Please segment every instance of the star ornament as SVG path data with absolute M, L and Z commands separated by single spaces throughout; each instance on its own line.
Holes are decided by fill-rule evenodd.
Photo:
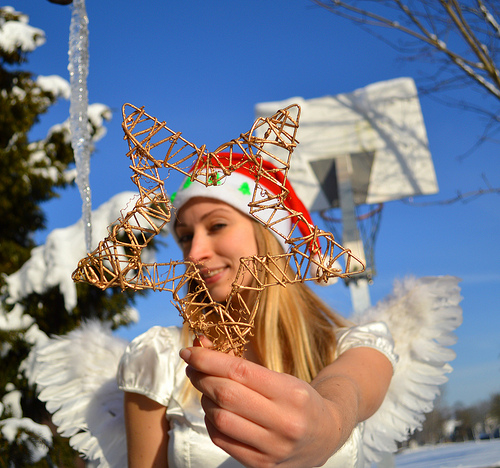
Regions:
M 75 282 L 86 282 L 102 289 L 118 286 L 122 289 L 168 291 L 172 294 L 174 304 L 185 321 L 195 334 L 208 336 L 217 350 L 242 355 L 252 331 L 261 295 L 266 288 L 313 280 L 326 283 L 330 278 L 344 278 L 364 271 L 364 264 L 349 251 L 336 242 L 333 235 L 318 228 L 301 212 L 288 207 L 285 202 L 289 194 L 287 178 L 292 152 L 297 144 L 296 137 L 300 116 L 300 106 L 292 105 L 277 111 L 272 117 L 259 117 L 249 131 L 209 152 L 204 145 L 199 148 L 168 127 L 165 123 L 147 114 L 144 109 L 126 103 L 122 108 L 124 130 L 129 149 L 127 156 L 131 159 L 132 180 L 138 188 L 139 196 L 134 207 L 108 228 L 108 236 L 98 244 L 97 248 L 80 261 L 72 276 Z M 164 263 L 148 263 L 140 258 L 153 238 L 171 221 L 173 208 L 164 184 L 172 169 L 186 175 L 186 183 L 197 183 L 207 187 L 222 184 L 234 171 L 245 169 L 256 181 L 249 208 L 250 215 L 285 240 L 286 252 L 280 255 L 253 256 L 241 259 L 239 269 L 226 302 L 221 304 L 213 300 L 197 265 L 189 261 L 172 261 Z M 292 220 L 292 230 L 286 237 L 274 227 L 285 219 Z M 242 278 L 249 274 L 254 280 L 250 286 L 243 286 Z M 336 261 L 343 257 L 345 266 L 342 270 Z M 257 128 L 263 137 L 256 137 Z

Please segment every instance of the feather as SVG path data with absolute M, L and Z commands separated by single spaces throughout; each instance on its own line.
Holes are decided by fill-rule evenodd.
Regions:
M 416 429 L 420 428 L 426 414 L 433 409 L 435 399 L 440 393 L 439 386 L 448 380 L 447 375 L 452 369 L 448 362 L 455 358 L 455 352 L 448 348 L 457 341 L 453 331 L 462 323 L 462 311 L 459 305 L 461 298 L 458 278 L 450 276 L 439 277 L 409 278 L 395 283 L 393 293 L 365 312 L 354 317 L 354 321 L 361 324 L 373 321 L 384 321 L 391 332 L 395 343 L 394 351 L 399 357 L 388 392 L 379 410 L 364 423 L 364 434 L 363 439 L 366 459 L 368 464 L 379 461 L 384 452 L 393 452 L 397 450 L 397 443 L 407 439 Z
M 123 408 L 123 393 L 118 387 L 116 381 L 116 373 L 120 359 L 127 345 L 125 341 L 112 335 L 110 329 L 98 321 L 90 321 L 65 336 L 54 337 L 33 351 L 34 357 L 29 379 L 35 382 L 39 391 L 39 399 L 45 402 L 48 411 L 53 414 L 53 421 L 61 435 L 70 438 L 70 445 L 85 457 L 97 463 L 99 468 L 120 468 L 126 466 L 126 441 Z

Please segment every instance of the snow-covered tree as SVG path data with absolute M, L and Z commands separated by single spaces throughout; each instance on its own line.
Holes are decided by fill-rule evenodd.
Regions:
M 113 328 L 133 320 L 132 295 L 116 290 L 101 291 L 84 284 L 75 285 L 71 280 L 71 273 L 80 258 L 86 255 L 82 223 L 50 233 L 44 246 L 35 246 L 34 233 L 45 227 L 45 217 L 41 203 L 58 196 L 56 190 L 74 183 L 75 173 L 68 121 L 52 127 L 44 139 L 30 142 L 30 130 L 59 98 L 69 99 L 71 85 L 60 76 L 37 76 L 23 69 L 29 54 L 45 42 L 45 32 L 29 25 L 28 17 L 10 7 L 0 7 L 0 219 L 0 283 L 1 293 L 0 316 L 0 460 L 0 466 L 75 466 L 75 454 L 61 438 L 53 435 L 47 425 L 51 422 L 24 372 L 29 366 L 29 353 L 32 346 L 47 339 L 47 334 L 63 334 L 73 329 L 89 317 L 108 322 Z M 103 231 L 116 217 L 133 194 L 119 194 L 100 208 L 94 230 L 104 238 Z M 109 108 L 101 104 L 89 105 L 89 125 L 93 144 L 104 135 L 103 121 L 112 117 Z

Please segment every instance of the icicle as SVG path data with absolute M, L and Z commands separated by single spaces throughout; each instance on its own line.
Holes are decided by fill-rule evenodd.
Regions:
M 70 75 L 71 94 L 70 103 L 70 123 L 72 144 L 77 171 L 77 182 L 82 200 L 82 219 L 84 224 L 86 248 L 90 253 L 91 245 L 91 193 L 89 183 L 90 161 L 90 134 L 88 122 L 88 99 L 87 86 L 88 64 L 88 19 L 85 6 L 85 0 L 74 0 L 73 4 L 69 43 L 69 63 L 68 68 Z

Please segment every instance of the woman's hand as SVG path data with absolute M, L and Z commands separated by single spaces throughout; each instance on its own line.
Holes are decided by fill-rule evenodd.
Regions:
M 243 465 L 255 467 L 287 466 L 291 467 L 322 466 L 345 440 L 342 424 L 337 405 L 324 398 L 309 384 L 289 375 L 278 373 L 246 360 L 200 347 L 183 349 L 180 354 L 188 365 L 186 372 L 192 383 L 202 394 L 202 405 L 206 415 L 206 425 L 212 441 Z M 349 434 L 358 419 L 351 416 Z M 343 396 L 339 402 L 348 403 Z
M 345 352 L 331 364 L 324 368 L 310 384 L 286 374 L 281 374 L 249 361 L 201 347 L 183 349 L 180 355 L 188 365 L 186 372 L 192 383 L 202 394 L 202 405 L 206 414 L 206 426 L 213 442 L 245 466 L 260 467 L 301 467 L 321 466 L 344 444 L 357 424 L 371 416 L 383 401 L 392 376 L 392 366 L 386 356 L 374 349 L 366 347 L 353 348 Z

